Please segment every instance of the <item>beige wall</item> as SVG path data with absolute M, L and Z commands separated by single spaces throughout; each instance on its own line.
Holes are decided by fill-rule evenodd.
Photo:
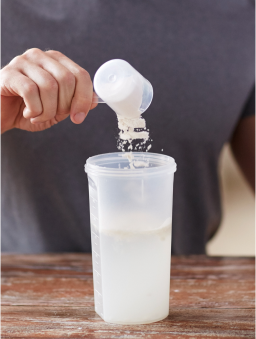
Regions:
M 212 255 L 243 256 L 255 256 L 255 202 L 254 195 L 241 173 L 241 172 L 234 160 L 230 150 L 229 145 L 226 145 L 222 152 L 220 163 L 220 168 L 222 191 L 223 217 L 221 225 L 217 233 L 211 241 L 207 245 L 207 254 Z

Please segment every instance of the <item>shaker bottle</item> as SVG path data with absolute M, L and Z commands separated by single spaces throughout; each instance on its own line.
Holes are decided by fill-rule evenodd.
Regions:
M 158 321 L 168 316 L 169 310 L 169 297 L 171 246 L 172 203 L 173 191 L 173 181 L 176 164 L 173 158 L 161 154 L 137 152 L 133 154 L 133 162 L 135 169 L 129 169 L 129 154 L 117 152 L 99 155 L 88 158 L 85 167 L 88 176 L 89 186 L 93 268 L 95 311 L 107 322 L 121 324 L 143 324 Z

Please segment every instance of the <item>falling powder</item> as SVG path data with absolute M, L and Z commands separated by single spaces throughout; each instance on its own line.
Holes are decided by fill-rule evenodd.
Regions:
M 131 119 L 121 116 L 117 115 L 119 132 L 119 135 L 117 147 L 124 152 L 127 151 L 148 151 L 152 146 L 148 143 L 152 141 L 149 137 L 149 130 L 146 129 L 146 124 L 145 120 L 140 116 L 139 118 Z M 134 141 L 136 141 L 135 143 L 134 145 Z

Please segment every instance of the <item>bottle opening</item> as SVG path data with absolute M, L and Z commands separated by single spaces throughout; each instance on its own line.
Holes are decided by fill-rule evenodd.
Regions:
M 157 174 L 165 172 L 176 172 L 176 164 L 174 159 L 166 155 L 153 153 L 137 152 L 117 152 L 115 153 L 110 153 L 94 156 L 87 159 L 85 167 L 85 171 L 89 173 L 93 172 L 94 174 L 105 175 L 126 175 L 130 176 L 139 175 L 146 175 Z

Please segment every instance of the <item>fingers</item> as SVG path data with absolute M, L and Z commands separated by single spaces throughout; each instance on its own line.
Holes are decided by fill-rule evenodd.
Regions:
M 35 83 L 39 89 L 41 102 L 42 102 L 42 109 L 43 107 L 42 113 L 38 116 L 30 120 L 33 123 L 38 123 L 45 122 L 54 118 L 56 115 L 58 104 L 58 84 L 55 78 L 43 69 L 32 63 L 25 61 L 23 64 L 23 70 L 22 68 L 23 73 Z M 24 117 L 27 112 L 25 108 L 23 115 Z
M 38 116 L 42 113 L 43 109 L 41 101 L 38 87 L 35 82 L 19 72 L 15 70 L 7 70 L 8 65 L 3 71 L 2 69 L 1 78 L 1 94 L 7 96 L 19 96 L 23 98 L 26 107 L 23 113 L 25 118 L 33 118 Z
M 54 118 L 58 115 L 69 115 L 71 103 L 75 88 L 75 77 L 71 72 L 62 65 L 50 57 L 40 50 L 36 49 L 28 50 L 24 55 L 25 60 L 23 63 L 23 72 L 34 81 L 36 82 L 39 87 L 41 98 L 43 105 L 43 112 L 41 116 L 30 121 L 33 123 L 45 122 Z
M 93 92 L 92 103 L 90 109 L 91 110 L 95 108 L 96 106 L 97 108 L 98 103 L 97 98 L 98 100 L 98 97 L 95 92 Z
M 26 106 L 23 112 L 24 117 L 31 120 L 32 123 L 42 123 L 53 119 L 55 122 L 60 121 L 70 114 L 72 122 L 79 124 L 83 121 L 90 110 L 97 106 L 97 103 L 92 103 L 93 91 L 92 83 L 88 72 L 71 60 L 59 52 L 53 51 L 44 52 L 35 48 L 29 50 L 22 55 L 14 58 L 6 68 L 9 73 L 8 78 L 10 83 L 9 88 L 13 87 L 14 95 L 20 95 L 24 100 Z M 14 76 L 10 76 L 10 72 L 15 72 Z
M 78 124 L 83 122 L 88 113 L 90 109 L 95 107 L 98 105 L 92 104 L 93 90 L 93 86 L 90 77 L 89 73 L 74 62 L 59 52 L 53 51 L 47 51 L 46 53 L 52 58 L 57 61 L 69 70 L 75 76 L 76 84 L 74 94 L 71 102 L 70 113 L 70 117 L 72 122 Z

